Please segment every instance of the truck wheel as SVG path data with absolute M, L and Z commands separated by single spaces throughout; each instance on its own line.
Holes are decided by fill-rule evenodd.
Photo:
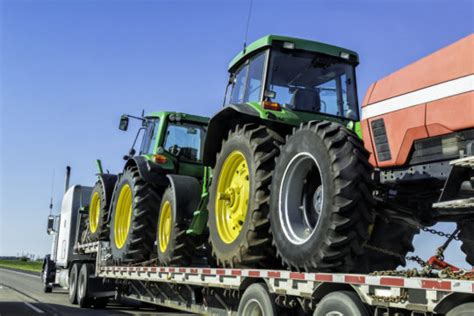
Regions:
M 353 292 L 347 291 L 339 291 L 328 294 L 318 303 L 313 315 L 316 316 L 336 315 L 365 316 L 369 316 L 369 312 L 358 296 L 358 295 Z
M 308 271 L 351 271 L 354 267 L 353 257 L 361 253 L 363 244 L 369 239 L 369 228 L 373 220 L 372 208 L 371 177 L 372 168 L 368 162 L 368 154 L 365 150 L 361 140 L 353 133 L 340 124 L 324 121 L 322 122 L 313 122 L 303 125 L 287 138 L 286 144 L 281 148 L 281 154 L 277 159 L 272 187 L 270 219 L 273 238 L 278 253 L 284 264 L 298 269 L 302 268 Z
M 77 304 L 77 293 L 78 275 L 80 267 L 81 266 L 77 263 L 73 263 L 69 274 L 69 278 L 68 283 L 69 283 L 68 292 L 69 302 L 72 304 Z
M 369 273 L 375 271 L 394 270 L 400 265 L 405 266 L 407 253 L 414 251 L 413 240 L 415 235 L 419 233 L 419 229 L 402 222 L 391 221 L 377 216 L 369 240 L 366 245 L 364 251 L 357 260 L 356 272 L 365 273 Z M 382 252 L 386 250 L 399 255 L 399 257 Z M 381 249 L 378 250 L 373 248 Z
M 91 307 L 93 300 L 93 296 L 92 298 L 90 294 L 89 283 L 89 279 L 92 274 L 93 269 L 93 265 L 89 263 L 84 263 L 86 264 L 82 264 L 77 280 L 77 302 L 81 308 L 87 308 Z
M 461 249 L 466 255 L 466 260 L 470 265 L 474 266 L 474 220 L 468 220 L 467 221 L 459 222 L 457 225 L 460 230 L 458 236 L 462 243 Z
M 105 189 L 101 181 L 97 181 L 92 191 L 91 195 L 91 199 L 89 205 L 88 223 L 89 229 L 89 237 L 91 241 L 98 241 L 102 237 L 108 237 L 109 233 L 106 223 L 108 215 L 108 211 L 109 203 L 106 199 Z
M 261 315 L 266 316 L 278 315 L 277 312 L 277 308 L 275 302 L 271 297 L 265 285 L 257 283 L 250 285 L 245 291 L 239 303 L 238 310 L 238 315 L 245 316 Z
M 253 124 L 247 124 L 243 126 L 237 126 L 234 130 L 229 132 L 227 139 L 223 142 L 221 150 L 217 156 L 216 163 L 213 169 L 213 180 L 210 187 L 209 196 L 209 216 L 208 223 L 212 252 L 222 267 L 242 267 L 265 264 L 262 260 L 274 258 L 274 251 L 270 242 L 268 217 L 270 188 L 274 166 L 274 160 L 278 152 L 278 145 L 282 140 L 280 136 L 266 127 Z
M 162 198 L 158 220 L 157 237 L 156 241 L 157 247 L 158 259 L 162 265 L 168 266 L 171 265 L 181 265 L 186 266 L 191 263 L 192 251 L 195 247 L 191 243 L 186 233 L 187 225 L 185 225 L 183 215 L 177 212 L 176 205 L 175 196 L 171 187 L 170 187 L 165 190 Z
M 54 263 L 50 260 L 50 255 L 46 255 L 46 256 L 44 260 L 43 267 L 41 275 L 41 277 L 43 284 L 43 292 L 46 293 L 51 293 L 52 291 L 52 287 L 50 284 L 51 279 L 53 279 L 52 281 L 54 282 L 54 280 L 51 275 L 52 275 L 53 272 L 55 268 Z
M 142 180 L 136 167 L 128 167 L 124 172 L 118 181 L 114 195 L 113 208 L 111 219 L 110 234 L 110 241 L 112 257 L 117 264 L 123 263 L 138 262 L 149 259 L 150 255 L 153 250 L 158 207 L 160 199 L 154 188 L 149 184 Z

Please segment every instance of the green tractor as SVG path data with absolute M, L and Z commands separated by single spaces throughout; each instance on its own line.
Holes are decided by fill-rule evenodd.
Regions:
M 213 254 L 221 266 L 258 266 L 268 268 L 275 265 L 275 255 L 279 256 L 286 266 L 307 270 L 352 271 L 357 257 L 370 236 L 373 219 L 370 175 L 371 171 L 367 153 L 360 138 L 360 132 L 355 73 L 358 57 L 355 52 L 331 45 L 288 37 L 270 35 L 262 38 L 249 45 L 230 62 L 229 69 L 230 77 L 225 102 L 226 106 L 211 118 L 205 142 L 203 163 L 212 168 L 213 179 L 209 187 L 208 226 Z
M 155 244 L 159 262 L 164 265 L 177 264 L 188 264 L 192 258 L 194 244 L 188 237 L 186 230 L 199 204 L 202 181 L 206 182 L 206 169 L 202 163 L 202 148 L 206 133 L 208 118 L 188 114 L 172 112 L 154 112 L 144 117 L 125 115 L 121 117 L 119 129 L 127 131 L 130 117 L 142 121 L 142 126 L 138 131 L 129 154 L 124 157 L 126 161 L 123 172 L 117 176 L 103 173 L 100 164 L 98 178 L 93 190 L 89 207 L 89 235 L 92 240 L 110 240 L 112 256 L 117 263 L 130 263 L 144 261 L 153 257 Z M 142 142 L 137 156 L 134 147 L 141 132 L 143 132 Z

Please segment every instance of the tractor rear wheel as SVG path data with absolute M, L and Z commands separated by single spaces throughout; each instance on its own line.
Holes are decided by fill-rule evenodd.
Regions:
M 168 187 L 164 193 L 162 198 L 158 220 L 157 239 L 156 239 L 158 259 L 161 264 L 166 266 L 175 265 L 187 266 L 191 263 L 192 253 L 195 246 L 191 244 L 191 240 L 186 234 L 186 230 L 188 226 L 184 221 L 183 214 L 177 211 L 176 206 L 175 196 L 171 187 Z
M 110 201 L 106 200 L 105 188 L 100 180 L 96 182 L 91 194 L 91 198 L 89 206 L 88 222 L 89 230 L 89 239 L 92 241 L 96 241 L 109 235 L 109 230 L 106 223 L 108 216 L 108 210 Z
M 247 124 L 243 126 L 237 126 L 234 130 L 229 132 L 227 139 L 223 142 L 221 150 L 217 156 L 216 163 L 213 169 L 213 179 L 209 192 L 209 216 L 208 223 L 212 252 L 219 265 L 226 267 L 248 267 L 269 264 L 274 255 L 274 250 L 271 245 L 268 220 L 270 188 L 275 158 L 278 153 L 278 146 L 283 140 L 279 135 L 266 127 L 253 124 Z
M 276 163 L 270 203 L 270 212 L 271 230 L 278 255 L 287 266 L 308 271 L 352 271 L 354 267 L 354 257 L 362 252 L 362 247 L 369 237 L 369 227 L 373 221 L 371 185 L 371 175 L 372 169 L 368 161 L 368 154 L 365 150 L 361 141 L 355 134 L 339 124 L 325 121 L 321 122 L 313 122 L 303 125 L 287 138 Z
M 457 225 L 460 230 L 458 236 L 462 243 L 461 249 L 466 255 L 466 260 L 470 265 L 474 266 L 474 220 L 463 221 L 458 223 Z
M 152 186 L 144 181 L 140 176 L 137 167 L 128 167 L 119 179 L 114 197 L 110 228 L 110 241 L 112 256 L 116 263 L 124 263 L 139 262 L 144 260 L 148 260 L 153 251 L 154 245 L 158 208 L 160 201 L 159 195 Z

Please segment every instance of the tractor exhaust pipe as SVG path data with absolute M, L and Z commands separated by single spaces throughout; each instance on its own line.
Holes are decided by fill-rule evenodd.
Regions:
M 66 168 L 65 185 L 64 193 L 65 192 L 68 190 L 69 186 L 70 179 L 71 167 L 69 166 L 67 166 Z

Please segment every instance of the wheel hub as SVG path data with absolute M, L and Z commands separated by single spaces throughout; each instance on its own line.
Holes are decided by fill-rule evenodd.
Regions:
M 120 190 L 116 206 L 114 218 L 114 239 L 116 247 L 120 249 L 123 247 L 127 239 L 131 224 L 131 220 L 133 204 L 132 199 L 133 197 L 131 188 L 129 184 L 124 184 Z

